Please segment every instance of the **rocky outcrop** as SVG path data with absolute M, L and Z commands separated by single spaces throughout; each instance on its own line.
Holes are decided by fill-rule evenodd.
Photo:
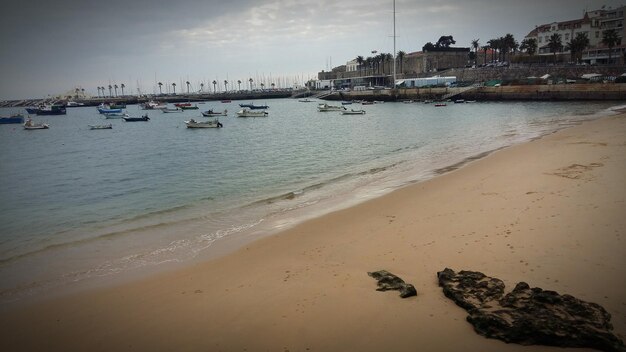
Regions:
M 504 295 L 505 284 L 499 279 L 489 277 L 479 272 L 463 271 L 457 273 L 447 268 L 438 273 L 439 284 L 443 289 L 444 295 L 469 312 L 467 319 L 473 326 L 476 332 L 486 337 L 499 339 L 509 343 L 516 343 L 524 345 L 532 345 L 536 344 L 566 347 L 584 347 L 607 351 L 626 351 L 623 342 L 612 333 L 613 328 L 610 322 L 611 316 L 604 308 L 597 304 L 583 301 L 567 294 L 561 295 L 556 292 L 534 288 L 523 282 L 518 283 L 512 292 Z
M 395 275 L 390 273 L 386 270 L 382 270 L 374 272 L 368 272 L 369 276 L 377 280 L 378 284 L 377 292 L 378 291 L 396 290 L 400 291 L 400 297 L 404 298 L 418 295 L 413 285 L 405 283 L 402 279 Z

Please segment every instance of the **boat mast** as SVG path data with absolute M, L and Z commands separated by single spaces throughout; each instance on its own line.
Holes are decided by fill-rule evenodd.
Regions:
M 395 0 L 393 0 L 393 52 L 393 78 L 392 89 L 395 89 L 396 81 L 396 16 L 395 18 L 396 13 Z

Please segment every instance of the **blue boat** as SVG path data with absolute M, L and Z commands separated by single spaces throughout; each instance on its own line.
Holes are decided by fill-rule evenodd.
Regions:
M 252 104 L 254 103 L 250 103 L 248 104 L 239 104 L 240 107 L 245 108 L 254 109 L 252 110 L 261 109 L 267 109 L 270 107 L 266 105 L 257 105 L 259 106 Z
M 0 124 L 22 124 L 24 121 L 23 115 L 19 114 L 18 114 L 7 117 L 0 117 Z
M 25 108 L 28 114 L 36 114 L 38 110 L 40 109 L 35 107 L 31 107 L 29 108 Z
M 99 113 L 102 114 L 122 113 L 122 109 L 120 108 L 116 109 L 98 108 Z

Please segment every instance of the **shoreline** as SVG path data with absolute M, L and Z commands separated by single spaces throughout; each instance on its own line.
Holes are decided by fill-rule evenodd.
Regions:
M 532 141 L 505 148 L 450 172 L 315 219 L 245 245 L 224 256 L 194 264 L 184 268 L 113 287 L 102 288 L 9 309 L 0 319 L 10 329 L 2 329 L 2 344 L 13 350 L 45 348 L 50 350 L 121 349 L 131 344 L 138 349 L 234 350 L 287 349 L 294 350 L 414 350 L 417 345 L 429 350 L 552 351 L 554 347 L 511 345 L 477 336 L 464 320 L 465 312 L 444 297 L 436 283 L 436 271 L 449 267 L 455 270 L 477 270 L 504 280 L 509 291 L 518 280 L 601 304 L 611 313 L 616 335 L 626 336 L 626 244 L 624 212 L 626 197 L 622 182 L 626 166 L 625 153 L 626 113 L 584 122 Z M 401 301 L 395 293 L 375 292 L 375 283 L 365 272 L 387 269 L 416 286 L 419 296 Z
M 619 106 L 589 114 L 582 120 L 572 120 L 565 124 L 553 123 L 549 130 L 538 130 L 522 139 L 508 141 L 504 144 L 493 149 L 441 161 L 419 175 L 415 173 L 416 169 L 393 171 L 398 163 L 383 168 L 383 171 L 390 169 L 395 173 L 384 176 L 385 181 L 379 180 L 356 187 L 353 180 L 343 185 L 340 192 L 323 201 L 324 205 L 318 204 L 292 208 L 289 204 L 278 205 L 272 212 L 250 224 L 246 223 L 238 230 L 231 228 L 224 228 L 210 234 L 211 241 L 201 243 L 195 238 L 188 237 L 189 241 L 182 250 L 191 249 L 194 244 L 201 245 L 202 250 L 193 250 L 194 254 L 185 254 L 181 257 L 159 257 L 160 262 L 151 262 L 145 265 L 122 267 L 110 273 L 107 271 L 126 257 L 102 263 L 85 271 L 68 272 L 56 280 L 52 278 L 41 283 L 30 284 L 5 291 L 5 300 L 0 306 L 0 310 L 15 303 L 26 304 L 50 297 L 60 297 L 87 290 L 132 282 L 140 279 L 174 271 L 205 261 L 225 256 L 252 242 L 292 228 L 306 221 L 365 202 L 442 175 L 488 156 L 495 152 L 534 140 L 539 139 L 563 129 L 612 114 Z M 286 194 L 282 194 L 241 206 L 246 208 L 252 205 L 269 203 L 292 202 L 289 196 L 300 192 L 293 191 Z M 178 231 L 196 230 L 202 224 L 198 223 L 183 228 L 179 226 Z M 308 186 L 301 191 L 308 195 L 310 187 L 315 192 L 316 186 Z M 170 247 L 160 248 L 154 249 L 168 254 Z M 275 211 L 284 207 L 290 208 L 289 212 Z M 373 170 L 359 172 L 358 175 L 368 173 Z M 218 234 L 223 232 L 233 233 L 223 236 Z M 43 262 L 32 260 L 34 264 Z

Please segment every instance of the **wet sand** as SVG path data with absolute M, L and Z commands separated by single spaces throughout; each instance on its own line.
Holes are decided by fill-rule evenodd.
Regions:
M 611 314 L 616 334 L 624 339 L 626 331 L 626 114 L 585 123 L 525 144 L 501 150 L 454 171 L 367 202 L 305 222 L 276 235 L 260 239 L 228 255 L 179 270 L 112 287 L 92 290 L 12 308 L 0 315 L 0 349 L 4 351 L 111 351 L 115 350 L 238 351 L 587 351 L 540 346 L 520 346 L 478 336 L 465 320 L 466 312 L 444 297 L 437 284 L 436 273 L 445 268 L 480 271 L 503 280 L 509 290 L 519 281 L 600 304 Z M 416 286 L 418 296 L 402 300 L 395 291 L 379 292 L 367 271 L 388 270 Z

